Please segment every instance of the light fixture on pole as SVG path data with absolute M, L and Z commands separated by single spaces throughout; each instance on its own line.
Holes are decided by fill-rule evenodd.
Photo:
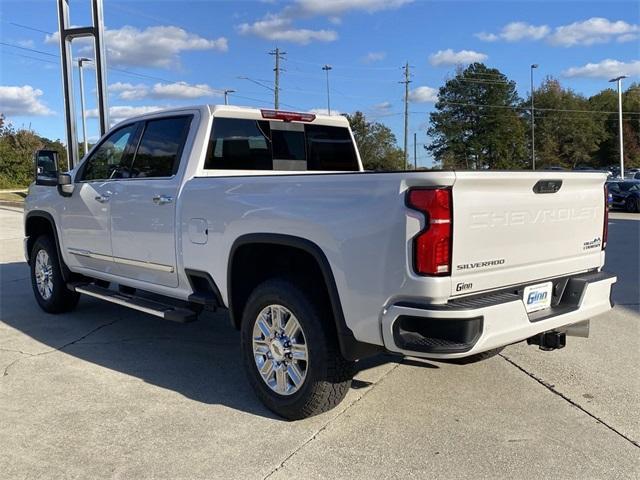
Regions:
M 328 115 L 331 115 L 330 97 L 329 76 L 329 71 L 332 70 L 332 66 L 327 64 L 325 64 L 322 68 L 322 70 L 326 72 L 326 76 L 327 98 L 327 105 Z
M 232 89 L 225 89 L 223 93 L 224 93 L 224 103 L 225 105 L 229 105 L 228 100 L 228 95 L 232 93 L 235 93 L 236 91 Z
M 622 79 L 627 78 L 626 74 L 612 79 L 608 82 L 616 82 L 618 91 L 618 113 L 619 135 L 620 166 L 620 178 L 624 179 L 624 156 L 623 133 L 622 110 Z
M 83 156 L 88 153 L 88 143 L 86 127 L 85 99 L 84 88 L 83 68 L 83 64 L 87 62 L 91 62 L 91 59 L 84 57 L 78 58 L 79 77 L 80 91 L 81 110 L 81 114 L 83 137 L 83 145 L 84 149 Z
M 532 170 L 535 170 L 535 124 L 534 101 L 534 96 L 533 73 L 534 69 L 538 68 L 539 64 L 530 64 L 530 73 L 531 83 L 530 81 L 531 89 L 531 156 Z

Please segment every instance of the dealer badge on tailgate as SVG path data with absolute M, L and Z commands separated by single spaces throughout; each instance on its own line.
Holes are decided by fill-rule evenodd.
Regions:
M 548 308 L 551 306 L 552 293 L 553 285 L 551 281 L 546 283 L 529 286 L 525 288 L 523 298 L 527 313 L 529 313 Z

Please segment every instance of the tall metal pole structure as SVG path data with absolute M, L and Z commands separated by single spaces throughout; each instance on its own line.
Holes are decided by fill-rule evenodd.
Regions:
M 619 134 L 619 140 L 620 162 L 620 178 L 624 179 L 624 155 L 623 132 L 622 109 L 622 79 L 627 78 L 627 76 L 623 75 L 610 80 L 610 82 L 616 82 L 618 91 L 618 112 Z
M 535 124 L 534 101 L 534 90 L 533 73 L 534 69 L 538 68 L 539 64 L 531 64 L 530 69 L 531 83 L 530 81 L 531 89 L 531 154 L 532 170 L 535 170 Z
M 79 78 L 80 91 L 81 109 L 82 128 L 83 138 L 83 152 L 85 156 L 88 151 L 88 145 L 86 125 L 86 111 L 85 100 L 84 85 L 83 64 L 91 61 L 90 59 L 85 57 L 78 58 Z
M 280 71 L 282 70 L 280 66 L 280 61 L 283 56 L 287 53 L 282 51 L 277 47 L 272 51 L 268 54 L 275 56 L 275 65 L 274 69 L 275 75 L 274 101 L 274 107 L 277 111 L 279 108 L 279 93 L 280 89 L 279 84 Z
M 86 37 L 93 37 L 96 72 L 96 79 L 98 106 L 98 116 L 101 136 L 105 133 L 109 127 L 106 82 L 106 63 L 105 46 L 103 40 L 104 27 L 103 16 L 103 0 L 90 0 L 92 12 L 92 25 L 85 27 L 74 27 L 70 26 L 69 4 L 70 0 L 57 0 L 62 76 L 67 143 L 68 165 L 70 170 L 77 164 L 78 142 L 76 132 L 76 124 L 75 107 L 72 82 L 73 76 L 73 62 L 71 54 L 71 43 L 75 38 Z
M 332 66 L 326 64 L 321 68 L 326 72 L 326 76 L 327 98 L 327 105 L 328 115 L 331 115 L 330 96 L 329 75 L 329 71 L 332 70 Z
M 224 92 L 224 103 L 225 105 L 229 105 L 228 100 L 228 95 L 231 93 L 235 93 L 236 91 L 232 89 L 225 89 Z
M 407 61 L 403 68 L 405 77 L 403 81 L 398 82 L 405 85 L 404 106 L 404 164 L 405 170 L 408 166 L 408 149 L 407 151 L 408 143 L 408 114 L 409 92 L 409 83 L 411 83 L 409 65 Z
M 414 132 L 414 169 L 417 170 L 417 134 L 418 133 Z

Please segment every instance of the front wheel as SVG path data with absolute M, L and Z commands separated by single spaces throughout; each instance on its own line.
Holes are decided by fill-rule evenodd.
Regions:
M 340 353 L 332 318 L 312 295 L 304 292 L 288 280 L 272 279 L 261 284 L 251 294 L 244 310 L 241 332 L 241 341 L 245 367 L 250 382 L 260 400 L 272 411 L 285 418 L 292 420 L 302 419 L 330 410 L 341 402 L 348 391 L 353 374 L 353 362 L 347 361 Z
M 50 236 L 44 235 L 37 238 L 31 251 L 30 262 L 32 288 L 37 302 L 44 311 L 50 313 L 61 313 L 73 310 L 77 305 L 79 298 L 79 294 L 71 291 L 67 288 L 61 272 L 61 264 L 55 243 Z

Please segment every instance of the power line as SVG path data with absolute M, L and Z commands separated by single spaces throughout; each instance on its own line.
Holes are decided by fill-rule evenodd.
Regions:
M 175 80 L 171 80 L 160 77 L 144 74 L 114 67 L 106 67 L 110 70 L 134 77 L 159 81 L 171 84 L 176 82 Z M 58 56 L 50 53 L 10 44 L 4 42 L 0 42 L 0 45 L 27 50 L 57 58 Z M 57 64 L 59 65 L 59 61 L 52 61 L 41 58 L 34 57 L 11 52 L 6 52 L 6 53 L 13 55 L 48 63 Z M 189 85 L 193 88 L 209 93 L 221 93 L 223 90 L 213 89 L 208 89 L 194 85 Z M 265 100 L 263 100 L 236 94 L 234 97 L 259 103 L 265 103 Z M 298 108 L 292 105 L 285 104 L 285 105 L 295 109 Z

